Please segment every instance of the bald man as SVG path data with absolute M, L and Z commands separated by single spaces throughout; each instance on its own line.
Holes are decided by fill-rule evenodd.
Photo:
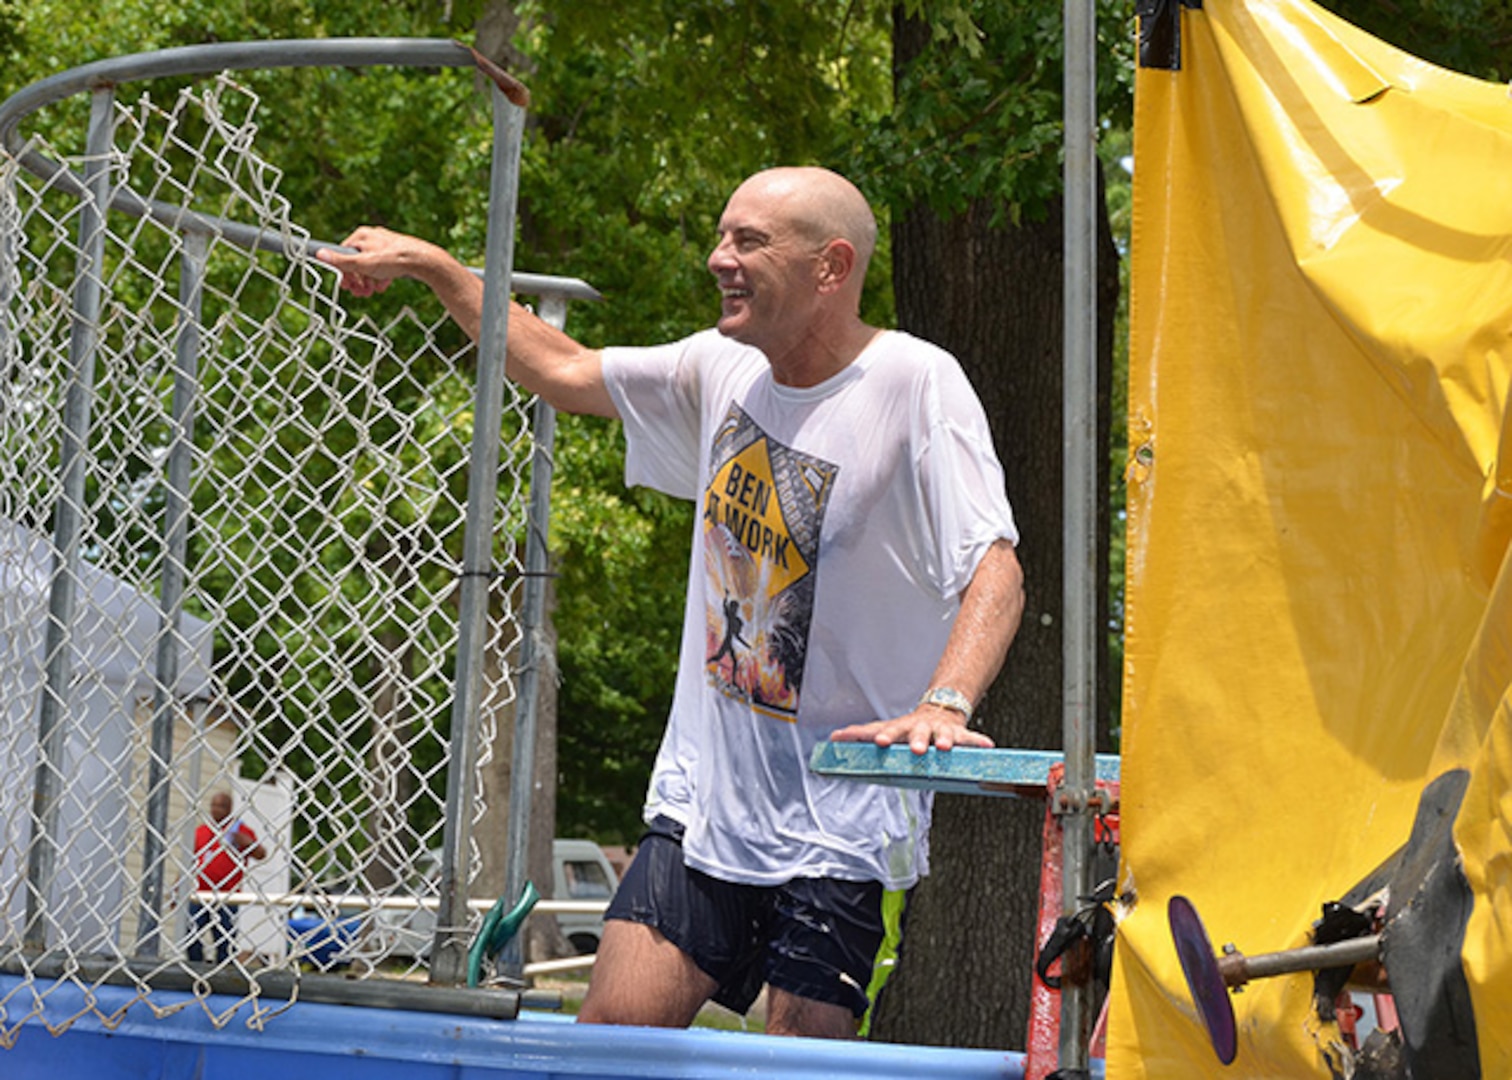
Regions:
M 719 288 L 717 326 L 664 346 L 590 349 L 512 305 L 506 357 L 507 375 L 561 410 L 619 418 L 627 441 L 626 480 L 697 502 L 693 552 L 674 701 L 643 809 L 648 829 L 611 907 L 580 1021 L 684 1027 L 709 999 L 743 1013 L 766 985 L 769 1033 L 853 1038 L 883 931 L 883 890 L 907 890 L 926 872 L 930 794 L 834 780 L 810 774 L 806 762 L 817 743 L 831 739 L 907 744 L 916 753 L 992 743 L 969 725 L 971 711 L 998 672 L 1020 621 L 1024 598 L 1015 524 L 982 407 L 953 356 L 905 333 L 872 328 L 859 316 L 862 285 L 878 232 L 870 206 L 849 180 L 822 168 L 778 168 L 757 173 L 738 187 L 725 206 L 707 265 Z M 362 227 L 344 242 L 354 253 L 322 252 L 354 295 L 371 295 L 399 276 L 424 281 L 471 336 L 478 336 L 483 288 L 478 278 L 436 245 L 385 230 Z
M 211 932 L 216 963 L 223 964 L 231 957 L 236 936 L 237 908 L 219 898 L 217 894 L 236 892 L 241 885 L 247 865 L 252 861 L 265 858 L 267 853 L 254 831 L 239 818 L 233 817 L 234 804 L 230 791 L 217 791 L 211 795 L 209 802 L 210 821 L 199 825 L 195 831 L 196 883 L 198 897 L 189 902 L 191 933 L 187 959 L 196 963 L 204 961 L 203 936 L 207 927 Z

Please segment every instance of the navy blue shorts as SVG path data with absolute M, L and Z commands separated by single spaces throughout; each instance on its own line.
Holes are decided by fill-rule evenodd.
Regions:
M 802 877 L 774 887 L 725 882 L 684 865 L 682 847 L 683 826 L 662 816 L 654 819 L 606 912 L 606 918 L 626 920 L 655 928 L 719 984 L 712 1000 L 744 1015 L 765 983 L 805 999 L 845 1006 L 858 1018 L 868 1009 L 866 990 L 884 934 L 881 883 Z

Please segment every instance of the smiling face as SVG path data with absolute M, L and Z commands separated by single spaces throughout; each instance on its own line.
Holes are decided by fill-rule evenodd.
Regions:
M 719 222 L 719 241 L 708 257 L 708 267 L 717 279 L 721 296 L 721 313 L 717 326 L 721 333 L 773 355 L 787 338 L 802 332 L 816 305 L 824 242 L 803 216 L 802 192 L 798 183 L 780 172 L 759 174 L 741 185 L 730 199 Z
M 876 245 L 877 223 L 862 193 L 849 181 L 830 170 L 814 167 L 785 167 L 766 170 L 748 179 L 732 195 L 719 222 L 719 239 L 707 261 L 722 294 L 718 331 L 764 352 L 779 384 L 814 386 L 849 363 L 875 332 L 859 318 L 860 298 L 868 261 Z

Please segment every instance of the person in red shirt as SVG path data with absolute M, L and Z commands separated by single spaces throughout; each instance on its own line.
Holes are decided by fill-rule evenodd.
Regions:
M 209 805 L 211 820 L 198 826 L 195 833 L 196 889 L 198 893 L 226 893 L 236 891 L 241 884 L 248 862 L 266 857 L 266 851 L 253 830 L 240 819 L 232 817 L 233 801 L 229 792 L 222 791 L 212 794 Z M 189 911 L 192 930 L 188 953 L 190 962 L 202 962 L 204 958 L 202 938 L 206 927 L 211 928 L 217 964 L 229 958 L 236 931 L 237 906 L 217 900 L 196 898 L 190 901 Z

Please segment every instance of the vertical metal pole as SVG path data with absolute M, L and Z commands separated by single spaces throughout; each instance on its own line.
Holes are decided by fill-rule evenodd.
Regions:
M 186 578 L 190 482 L 204 268 L 206 264 L 207 238 L 199 232 L 185 234 L 180 274 L 180 321 L 175 346 L 175 373 L 172 406 L 173 433 L 168 455 L 163 530 L 163 558 L 159 601 L 160 617 L 155 659 L 154 705 L 148 768 L 148 793 L 137 951 L 143 957 L 157 957 L 164 888 L 164 866 L 170 790 L 168 780 L 174 749 L 175 696 L 180 670 L 180 629 Z
M 489 593 L 492 576 L 492 550 L 505 371 L 509 289 L 512 267 L 520 149 L 525 114 L 494 87 L 492 91 L 495 125 L 481 327 L 477 350 L 477 379 L 462 568 L 456 686 L 451 721 L 449 763 L 437 924 L 433 944 L 430 980 L 436 985 L 458 985 L 466 980 L 468 907 L 467 874 L 471 835 Z
M 515 718 L 505 872 L 505 895 L 512 903 L 522 892 L 527 878 L 531 811 L 535 786 L 534 762 L 541 679 L 553 670 L 545 635 L 550 508 L 556 411 L 547 402 L 538 398 L 533 411 L 534 447 L 531 470 L 531 494 L 527 530 L 518 699 Z M 542 297 L 540 317 L 558 330 L 565 326 L 566 300 L 561 297 Z M 519 936 L 509 943 L 501 959 L 505 974 L 517 978 L 523 974 L 523 951 Z
M 90 431 L 104 267 L 106 215 L 110 194 L 109 153 L 113 143 L 113 92 L 106 87 L 92 92 L 84 174 L 87 193 L 82 201 L 79 226 L 79 250 L 74 287 L 68 377 L 60 453 L 61 490 L 55 507 L 53 527 L 54 564 L 49 593 L 49 610 L 37 726 L 38 754 L 33 784 L 32 837 L 28 855 L 26 918 L 23 938 L 26 949 L 40 951 L 46 949 L 46 909 L 56 869 L 58 818 L 66 745 L 66 701 L 72 674 L 72 634 L 81 561 L 79 541 L 83 521 L 88 441 Z
M 1095 0 L 1064 0 L 1064 409 L 1063 413 L 1064 493 L 1064 679 L 1063 714 L 1065 769 L 1061 820 L 1063 848 L 1062 915 L 1074 914 L 1087 891 L 1093 824 L 1088 802 L 1095 789 L 1095 691 L 1096 485 L 1095 120 Z M 1088 1066 L 1093 987 L 1066 979 L 1062 982 L 1059 1066 L 1072 1075 L 1083 1075 Z
M 0 193 L 0 364 L 9 367 L 9 358 L 15 354 L 18 343 L 10 328 L 17 316 L 11 313 L 20 276 L 18 270 L 19 256 L 24 236 L 21 227 L 21 216 L 15 193 L 17 182 L 14 178 L 20 169 L 13 166 L 6 170 L 8 177 L 5 185 L 9 190 Z

